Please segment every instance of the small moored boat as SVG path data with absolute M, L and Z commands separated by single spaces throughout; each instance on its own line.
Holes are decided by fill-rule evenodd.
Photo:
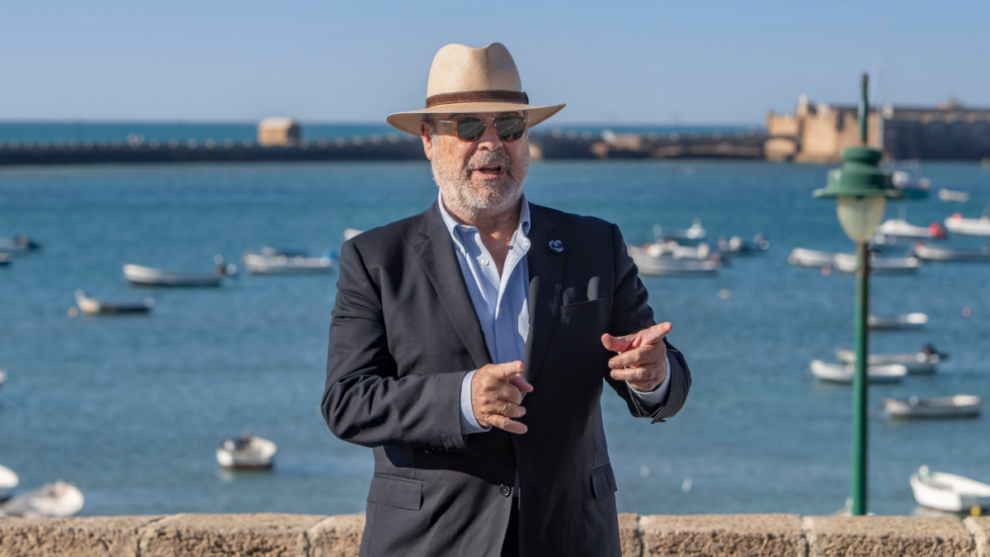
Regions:
M 312 257 L 277 255 L 273 256 L 247 253 L 243 258 L 245 266 L 252 274 L 268 275 L 309 274 L 323 274 L 331 272 L 336 264 L 336 259 L 329 257 Z
M 34 251 L 38 251 L 42 248 L 39 244 L 26 235 L 16 235 L 11 238 L 0 238 L 0 252 L 16 255 L 22 255 Z
M 0 267 L 6 267 L 10 265 L 12 261 L 12 256 L 8 253 L 0 252 Z
M 944 220 L 945 225 L 951 232 L 962 235 L 983 236 L 990 236 L 990 215 L 985 214 L 980 218 L 976 219 L 968 218 L 963 218 L 961 214 L 957 213 Z
M 886 315 L 870 315 L 868 318 L 868 328 L 876 330 L 922 330 L 928 321 L 928 316 L 923 313 L 908 313 L 910 314 Z
M 193 273 L 177 272 L 131 264 L 124 264 L 123 269 L 124 275 L 132 284 L 146 286 L 175 287 L 220 287 L 223 277 L 236 274 L 236 265 L 225 265 L 223 257 L 218 255 L 214 258 L 215 264 L 214 273 Z
M 894 170 L 891 175 L 891 179 L 894 189 L 899 190 L 905 194 L 909 200 L 919 200 L 926 199 L 929 195 L 931 185 L 929 179 L 925 177 L 915 178 L 910 172 L 902 170 Z
M 990 485 L 957 475 L 937 472 L 930 472 L 927 466 L 921 466 L 918 471 L 910 477 L 910 483 L 915 498 L 919 505 L 937 510 L 956 513 L 969 512 L 974 508 L 983 509 L 990 507 Z
M 10 498 L 13 489 L 17 487 L 19 480 L 18 475 L 8 468 L 0 465 L 0 501 L 4 501 Z
M 948 354 L 940 353 L 930 345 L 926 345 L 921 352 L 904 354 L 870 354 L 867 361 L 870 366 L 879 365 L 904 365 L 910 374 L 931 374 L 937 372 L 937 363 L 948 358 Z M 856 354 L 854 350 L 842 348 L 836 348 L 836 357 L 841 362 L 852 365 L 856 360 Z
M 267 469 L 273 467 L 273 460 L 277 450 L 276 444 L 269 440 L 251 435 L 245 431 L 240 438 L 226 440 L 216 451 L 216 458 L 221 467 L 229 469 Z
M 662 242 L 673 241 L 683 244 L 698 243 L 704 241 L 706 233 L 700 219 L 695 218 L 692 223 L 691 227 L 687 229 L 674 229 L 657 225 L 654 226 L 654 234 L 657 242 Z
M 717 251 L 722 254 L 728 256 L 736 256 L 762 254 L 769 250 L 770 242 L 761 234 L 757 234 L 751 242 L 744 241 L 740 236 L 732 236 L 731 238 L 719 237 L 717 244 Z
M 102 301 L 92 298 L 86 296 L 84 290 L 76 290 L 75 295 L 79 309 L 84 313 L 89 315 L 108 314 L 129 314 L 146 313 L 150 312 L 154 305 L 152 298 L 146 298 L 140 302 L 110 302 Z
M 308 250 L 301 248 L 283 248 L 271 246 L 262 246 L 259 251 L 261 255 L 266 256 L 307 257 L 308 255 Z
M 836 253 L 832 252 L 825 252 L 805 249 L 803 248 L 795 248 L 788 257 L 788 262 L 792 265 L 801 267 L 814 268 L 830 267 L 834 265 Z
M 649 244 L 643 248 L 643 252 L 648 256 L 654 258 L 665 258 L 701 261 L 707 260 L 711 255 L 711 251 L 707 243 L 699 243 L 695 246 L 684 246 L 672 241 Z
M 640 274 L 646 276 L 680 277 L 697 276 L 715 276 L 719 267 L 719 262 L 711 259 L 703 261 L 682 260 L 658 257 L 651 257 L 638 247 L 629 247 L 628 251 L 636 264 Z
M 871 257 L 869 267 L 871 274 L 910 274 L 917 273 L 921 265 L 921 261 L 915 257 L 896 258 L 880 257 Z M 842 253 L 837 253 L 834 257 L 835 268 L 841 272 L 846 273 L 857 273 L 859 266 L 858 256 L 854 255 Z
M 933 419 L 948 418 L 966 418 L 977 417 L 981 414 L 982 404 L 980 397 L 969 395 L 954 395 L 956 396 L 923 398 L 914 397 L 904 400 L 889 398 L 884 399 L 884 405 L 889 417 L 894 418 L 929 418 Z
M 877 229 L 877 233 L 886 236 L 891 236 L 904 239 L 925 240 L 930 239 L 934 239 L 945 236 L 945 231 L 936 223 L 926 226 L 913 225 L 902 219 L 889 219 L 881 224 Z
M 48 484 L 34 491 L 17 496 L 0 506 L 0 516 L 17 516 L 29 518 L 58 518 L 71 516 L 79 512 L 84 507 L 84 498 L 81 492 L 76 487 L 69 483 L 59 481 L 53 484 Z
M 853 366 L 849 365 L 830 363 L 819 360 L 813 360 L 810 365 L 810 369 L 813 375 L 821 381 L 839 383 L 852 384 L 855 372 Z M 869 383 L 894 383 L 902 381 L 908 373 L 906 368 L 901 365 L 870 365 L 867 369 L 867 379 Z
M 943 188 L 938 191 L 938 198 L 944 202 L 968 202 L 970 199 L 970 195 L 968 192 L 956 191 Z
M 1 368 L 0 369 L 0 389 L 5 384 L 7 377 L 6 371 Z
M 990 262 L 990 246 L 987 246 L 980 250 L 951 249 L 931 246 L 923 243 L 917 243 L 912 249 L 912 253 L 919 258 L 925 261 L 944 262 Z

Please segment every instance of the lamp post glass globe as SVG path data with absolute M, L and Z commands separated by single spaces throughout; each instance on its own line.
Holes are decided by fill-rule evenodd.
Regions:
M 885 209 L 886 198 L 881 196 L 869 197 L 843 197 L 838 198 L 837 207 L 837 215 L 843 230 L 850 239 L 857 244 L 868 242 L 883 220 Z

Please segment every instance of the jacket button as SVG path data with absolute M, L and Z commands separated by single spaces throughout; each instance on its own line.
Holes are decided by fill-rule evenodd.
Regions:
M 508 497 L 512 494 L 512 488 L 506 485 L 501 485 L 499 489 L 499 491 L 503 496 Z

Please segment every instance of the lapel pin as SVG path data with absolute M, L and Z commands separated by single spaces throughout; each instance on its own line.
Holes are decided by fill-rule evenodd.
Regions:
M 563 244 L 561 240 L 556 239 L 550 241 L 549 246 L 554 252 L 561 253 L 563 250 Z

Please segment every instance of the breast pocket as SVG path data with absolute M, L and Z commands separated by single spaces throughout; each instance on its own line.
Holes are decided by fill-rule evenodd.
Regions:
M 562 305 L 560 309 L 560 320 L 566 321 L 596 316 L 600 316 L 605 314 L 607 309 L 607 301 L 604 297 L 598 299 L 570 304 Z

